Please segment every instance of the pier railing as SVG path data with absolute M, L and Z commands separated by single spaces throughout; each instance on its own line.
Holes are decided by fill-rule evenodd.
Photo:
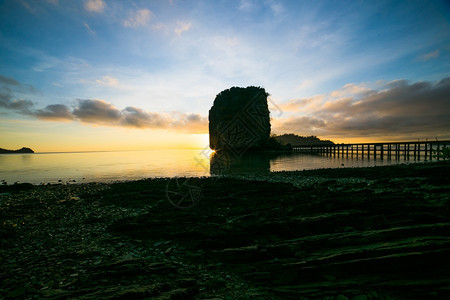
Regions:
M 293 152 L 312 153 L 316 153 L 328 156 L 345 157 L 351 157 L 371 159 L 394 159 L 398 160 L 402 159 L 407 160 L 411 159 L 418 160 L 439 160 L 442 149 L 446 147 L 450 146 L 450 140 L 446 140 L 442 141 L 427 141 L 405 142 L 370 143 L 343 144 L 321 145 L 299 145 L 293 146 Z

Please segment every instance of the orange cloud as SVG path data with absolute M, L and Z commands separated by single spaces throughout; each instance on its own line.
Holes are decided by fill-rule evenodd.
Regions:
M 78 120 L 84 123 L 107 126 L 118 126 L 145 129 L 145 128 L 162 129 L 168 129 L 192 133 L 207 133 L 207 118 L 198 114 L 174 112 L 170 113 L 165 113 L 149 112 L 137 107 L 129 106 L 122 110 L 103 100 L 95 99 L 80 99 L 77 106 L 71 111 L 67 106 L 60 104 L 50 105 L 43 109 L 37 110 L 30 114 L 41 119 L 51 121 L 65 121 Z
M 102 0 L 87 0 L 86 2 L 85 0 L 84 7 L 85 9 L 90 12 L 101 13 L 103 12 L 106 6 L 105 2 Z
M 314 102 L 311 98 L 293 100 L 279 105 L 287 112 L 302 112 L 303 116 L 291 116 L 275 120 L 272 127 L 275 133 L 293 132 L 303 135 L 313 134 L 329 138 L 337 137 L 348 138 L 360 138 L 387 137 L 394 136 L 398 138 L 413 140 L 420 138 L 435 138 L 446 139 L 450 138 L 450 100 L 450 78 L 446 78 L 436 83 L 422 82 L 410 83 L 404 80 L 399 80 L 385 84 L 380 90 L 361 89 L 351 85 L 347 85 L 342 89 L 323 96 L 323 101 L 320 106 L 313 109 L 309 105 Z M 332 96 L 341 97 L 336 99 Z M 343 94 L 342 91 L 349 91 Z
M 148 9 L 140 9 L 130 15 L 128 19 L 123 22 L 124 27 L 130 27 L 135 28 L 147 25 L 150 21 L 152 14 L 152 12 Z

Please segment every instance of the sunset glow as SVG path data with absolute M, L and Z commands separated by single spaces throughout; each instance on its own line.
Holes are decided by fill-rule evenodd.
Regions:
M 30 147 L 39 152 L 172 149 L 203 149 L 208 147 L 208 112 L 218 92 L 233 86 L 260 86 L 270 93 L 272 134 L 293 133 L 304 136 L 313 135 L 339 143 L 432 140 L 450 139 L 450 7 L 447 1 L 362 1 L 279 1 L 275 0 L 197 1 L 166 0 L 150 1 L 61 0 L 33 1 L 0 1 L 0 147 L 10 149 Z

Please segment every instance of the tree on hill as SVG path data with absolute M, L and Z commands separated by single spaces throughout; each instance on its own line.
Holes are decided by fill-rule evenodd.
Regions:
M 329 140 L 322 140 L 320 139 L 316 136 L 299 136 L 291 133 L 291 134 L 276 135 L 272 135 L 272 137 L 280 143 L 280 144 L 285 145 L 289 144 L 294 146 L 305 145 L 334 145 L 334 142 L 333 142 Z

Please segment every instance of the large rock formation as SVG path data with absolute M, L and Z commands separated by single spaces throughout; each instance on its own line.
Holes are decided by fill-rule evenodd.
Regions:
M 246 88 L 234 87 L 223 91 L 216 96 L 214 103 L 209 112 L 209 126 L 210 148 L 220 152 L 221 151 L 230 152 L 239 156 L 248 151 L 262 149 L 269 138 L 271 129 L 269 111 L 267 101 L 268 94 L 263 88 L 251 86 Z

